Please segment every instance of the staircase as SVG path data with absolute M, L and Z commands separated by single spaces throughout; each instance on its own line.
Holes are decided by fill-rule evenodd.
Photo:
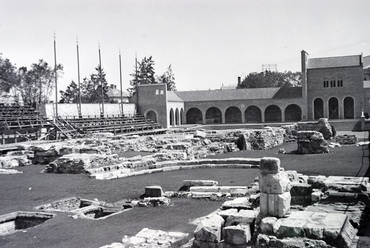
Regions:
M 77 130 L 66 120 L 60 117 L 56 117 L 55 119 L 54 117 L 53 123 L 56 129 L 62 133 L 67 139 L 71 139 L 76 138 L 81 136 L 81 133 Z

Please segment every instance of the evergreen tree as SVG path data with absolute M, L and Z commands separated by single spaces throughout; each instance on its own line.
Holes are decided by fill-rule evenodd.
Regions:
M 79 96 L 78 91 L 78 85 L 73 81 L 72 80 L 69 86 L 68 85 L 66 91 L 60 91 L 61 96 L 60 103 L 77 103 L 78 101 Z
M 157 83 L 155 79 L 154 62 L 152 58 L 152 56 L 148 57 L 144 57 L 141 62 L 137 62 L 137 64 L 135 67 L 135 71 L 133 74 L 129 74 L 134 78 L 130 81 L 130 88 L 127 89 L 130 94 L 133 95 L 135 91 L 135 87 L 138 85 L 149 84 L 153 84 Z M 137 66 L 137 71 L 136 69 Z
M 89 78 L 84 78 L 80 85 L 81 89 L 81 103 L 101 103 L 102 95 L 102 84 L 103 86 L 104 102 L 108 102 L 108 94 L 107 96 L 108 88 L 108 84 L 106 80 L 106 74 L 103 69 L 99 66 L 95 67 L 96 73 L 91 74 Z M 73 80 L 70 85 L 67 87 L 66 91 L 60 91 L 61 97 L 60 103 L 78 103 L 78 86 Z
M 157 82 L 159 83 L 163 83 L 167 85 L 167 90 L 170 91 L 176 91 L 175 78 L 174 74 L 173 73 L 171 65 L 169 65 L 166 72 L 161 75 L 162 76 L 157 77 Z

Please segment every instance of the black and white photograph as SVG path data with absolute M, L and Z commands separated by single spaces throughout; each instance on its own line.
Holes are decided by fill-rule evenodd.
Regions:
M 0 247 L 6 248 L 366 248 L 370 246 L 370 0 L 11 0 L 0 0 Z

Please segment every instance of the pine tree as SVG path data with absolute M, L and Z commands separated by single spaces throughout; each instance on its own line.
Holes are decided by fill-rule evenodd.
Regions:
M 174 74 L 173 73 L 171 65 L 169 65 L 166 72 L 161 75 L 162 76 L 157 77 L 157 82 L 159 83 L 163 83 L 167 85 L 167 90 L 170 91 L 176 91 L 175 78 Z
M 152 58 L 152 56 L 148 57 L 144 57 L 141 62 L 137 62 L 137 64 L 135 67 L 135 71 L 133 74 L 129 74 L 134 78 L 130 81 L 130 88 L 127 89 L 130 94 L 133 95 L 135 91 L 135 87 L 138 85 L 149 84 L 153 84 L 157 83 L 155 79 L 154 62 Z

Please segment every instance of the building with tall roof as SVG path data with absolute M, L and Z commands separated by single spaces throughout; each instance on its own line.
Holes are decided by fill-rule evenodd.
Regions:
M 139 112 L 150 118 L 159 122 L 162 126 L 167 127 L 185 124 L 257 123 L 286 122 L 293 122 L 309 120 L 315 120 L 320 118 L 337 119 L 357 119 L 361 117 L 363 112 L 367 110 L 370 102 L 370 83 L 366 87 L 366 82 L 370 82 L 370 56 L 364 57 L 360 55 L 344 56 L 321 58 L 310 58 L 307 52 L 301 51 L 302 87 L 281 87 L 238 89 L 229 89 L 182 91 L 168 92 L 165 85 L 142 85 L 137 87 L 137 93 L 134 98 Z

